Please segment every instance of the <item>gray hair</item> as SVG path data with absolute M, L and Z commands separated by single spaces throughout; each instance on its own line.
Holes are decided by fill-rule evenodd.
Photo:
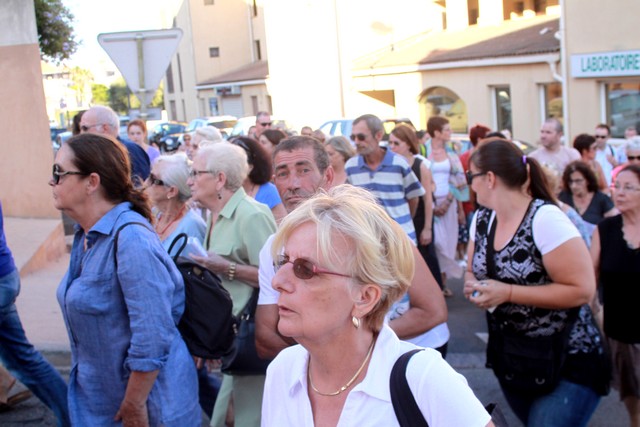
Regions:
M 94 112 L 97 123 L 100 123 L 111 128 L 111 132 L 108 132 L 115 137 L 117 137 L 119 132 L 120 121 L 118 116 L 113 109 L 107 106 L 94 106 L 90 108 L 90 111 Z
M 634 136 L 628 140 L 626 146 L 625 151 L 634 150 L 640 150 L 640 136 Z
M 351 125 L 355 125 L 361 121 L 365 121 L 370 132 L 375 138 L 376 133 L 380 132 L 384 132 L 384 127 L 382 122 L 377 116 L 370 114 L 366 114 L 356 118 Z
M 227 142 L 223 142 L 218 144 L 208 145 L 201 148 L 198 153 L 198 156 L 202 156 L 205 161 L 205 169 L 215 174 L 221 172 L 225 174 L 226 178 L 225 188 L 234 192 L 241 187 L 248 175 L 249 171 L 249 167 L 246 152 L 240 147 Z
M 194 133 L 194 139 L 197 135 L 199 138 L 198 145 L 202 146 L 209 145 L 206 143 L 215 143 L 223 141 L 222 135 L 218 129 L 212 126 L 203 126 L 196 129 Z
M 191 196 L 191 192 L 187 182 L 190 171 L 190 161 L 185 153 L 177 153 L 170 155 L 160 155 L 155 161 L 156 167 L 162 167 L 161 176 L 157 177 L 167 185 L 174 186 L 178 189 L 178 199 L 183 202 L 188 200 Z
M 352 145 L 349 141 L 345 136 L 334 136 L 329 139 L 325 142 L 325 146 L 330 145 L 342 156 L 345 162 L 355 155 L 356 152 Z

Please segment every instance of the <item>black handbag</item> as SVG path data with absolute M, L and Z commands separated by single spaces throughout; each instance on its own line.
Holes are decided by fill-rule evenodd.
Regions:
M 417 403 L 408 383 L 406 376 L 406 368 L 412 356 L 423 349 L 415 349 L 405 353 L 398 358 L 392 369 L 390 377 L 390 391 L 392 404 L 400 427 L 428 427 L 428 424 Z M 491 403 L 485 406 L 485 410 L 491 415 L 493 423 L 497 427 L 509 427 L 502 412 L 496 403 Z
M 264 375 L 271 360 L 263 359 L 258 356 L 255 343 L 255 314 L 259 293 L 259 289 L 254 289 L 251 297 L 246 305 L 237 319 L 237 333 L 233 347 L 229 354 L 222 358 L 221 372 L 225 374 L 238 376 L 245 375 Z
M 489 338 L 487 346 L 487 366 L 492 368 L 502 387 L 508 390 L 533 396 L 546 394 L 554 390 L 560 380 L 563 366 L 567 355 L 569 336 L 578 315 L 579 307 L 570 310 L 566 325 L 563 330 L 550 336 L 532 337 L 506 330 L 504 326 L 508 321 L 500 316 L 499 312 L 487 313 L 487 319 L 489 326 Z M 494 240 L 497 219 L 494 219 L 487 241 L 486 258 L 487 274 L 490 279 L 496 279 L 494 252 Z

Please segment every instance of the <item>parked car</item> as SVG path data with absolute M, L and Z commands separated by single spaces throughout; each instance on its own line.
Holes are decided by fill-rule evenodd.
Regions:
M 203 126 L 214 126 L 220 131 L 224 139 L 227 139 L 231 134 L 234 127 L 238 121 L 236 117 L 228 115 L 223 115 L 221 116 L 214 116 L 197 118 L 190 121 L 185 131 L 186 132 L 190 133 Z
M 156 143 L 162 152 L 166 152 L 175 151 L 181 143 L 181 138 L 180 138 L 185 131 L 187 127 L 186 123 L 182 122 L 171 121 L 157 124 L 149 131 L 149 139 L 150 143 Z

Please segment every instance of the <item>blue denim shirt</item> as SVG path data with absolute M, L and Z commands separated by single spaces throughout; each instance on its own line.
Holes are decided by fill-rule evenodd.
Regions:
M 69 384 L 69 407 L 71 420 L 74 425 L 121 425 L 112 421 L 122 402 L 131 371 L 160 371 L 147 401 L 150 425 L 195 426 L 200 424 L 195 366 L 175 325 L 184 310 L 184 284 L 181 276 L 146 219 L 132 210 L 130 203 L 125 202 L 117 205 L 106 214 L 85 234 L 82 229 L 77 229 L 71 254 L 70 266 L 58 289 L 57 294 L 71 343 L 72 363 Z M 117 271 L 114 256 L 114 241 L 116 229 L 128 222 L 143 222 L 147 226 L 129 225 L 120 232 L 117 251 Z

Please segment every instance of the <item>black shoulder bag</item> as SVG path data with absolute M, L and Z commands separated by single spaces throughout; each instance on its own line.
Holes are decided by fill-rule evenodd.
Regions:
M 408 383 L 406 376 L 406 368 L 412 356 L 423 349 L 415 349 L 405 353 L 398 358 L 392 369 L 390 377 L 390 391 L 392 404 L 400 427 L 428 427 L 428 424 L 417 403 Z M 504 416 L 497 404 L 492 403 L 484 407 L 492 418 L 493 423 L 497 427 L 509 427 Z
M 579 307 L 570 311 L 567 324 L 563 330 L 550 336 L 530 337 L 505 329 L 504 324 L 509 321 L 501 318 L 499 312 L 487 313 L 489 324 L 489 339 L 487 347 L 487 361 L 502 386 L 506 389 L 515 392 L 535 396 L 546 394 L 554 390 L 560 379 L 563 365 L 566 359 L 569 336 L 578 314 Z M 494 242 L 497 219 L 495 217 L 487 238 L 486 258 L 487 274 L 489 278 L 498 280 L 496 272 Z

